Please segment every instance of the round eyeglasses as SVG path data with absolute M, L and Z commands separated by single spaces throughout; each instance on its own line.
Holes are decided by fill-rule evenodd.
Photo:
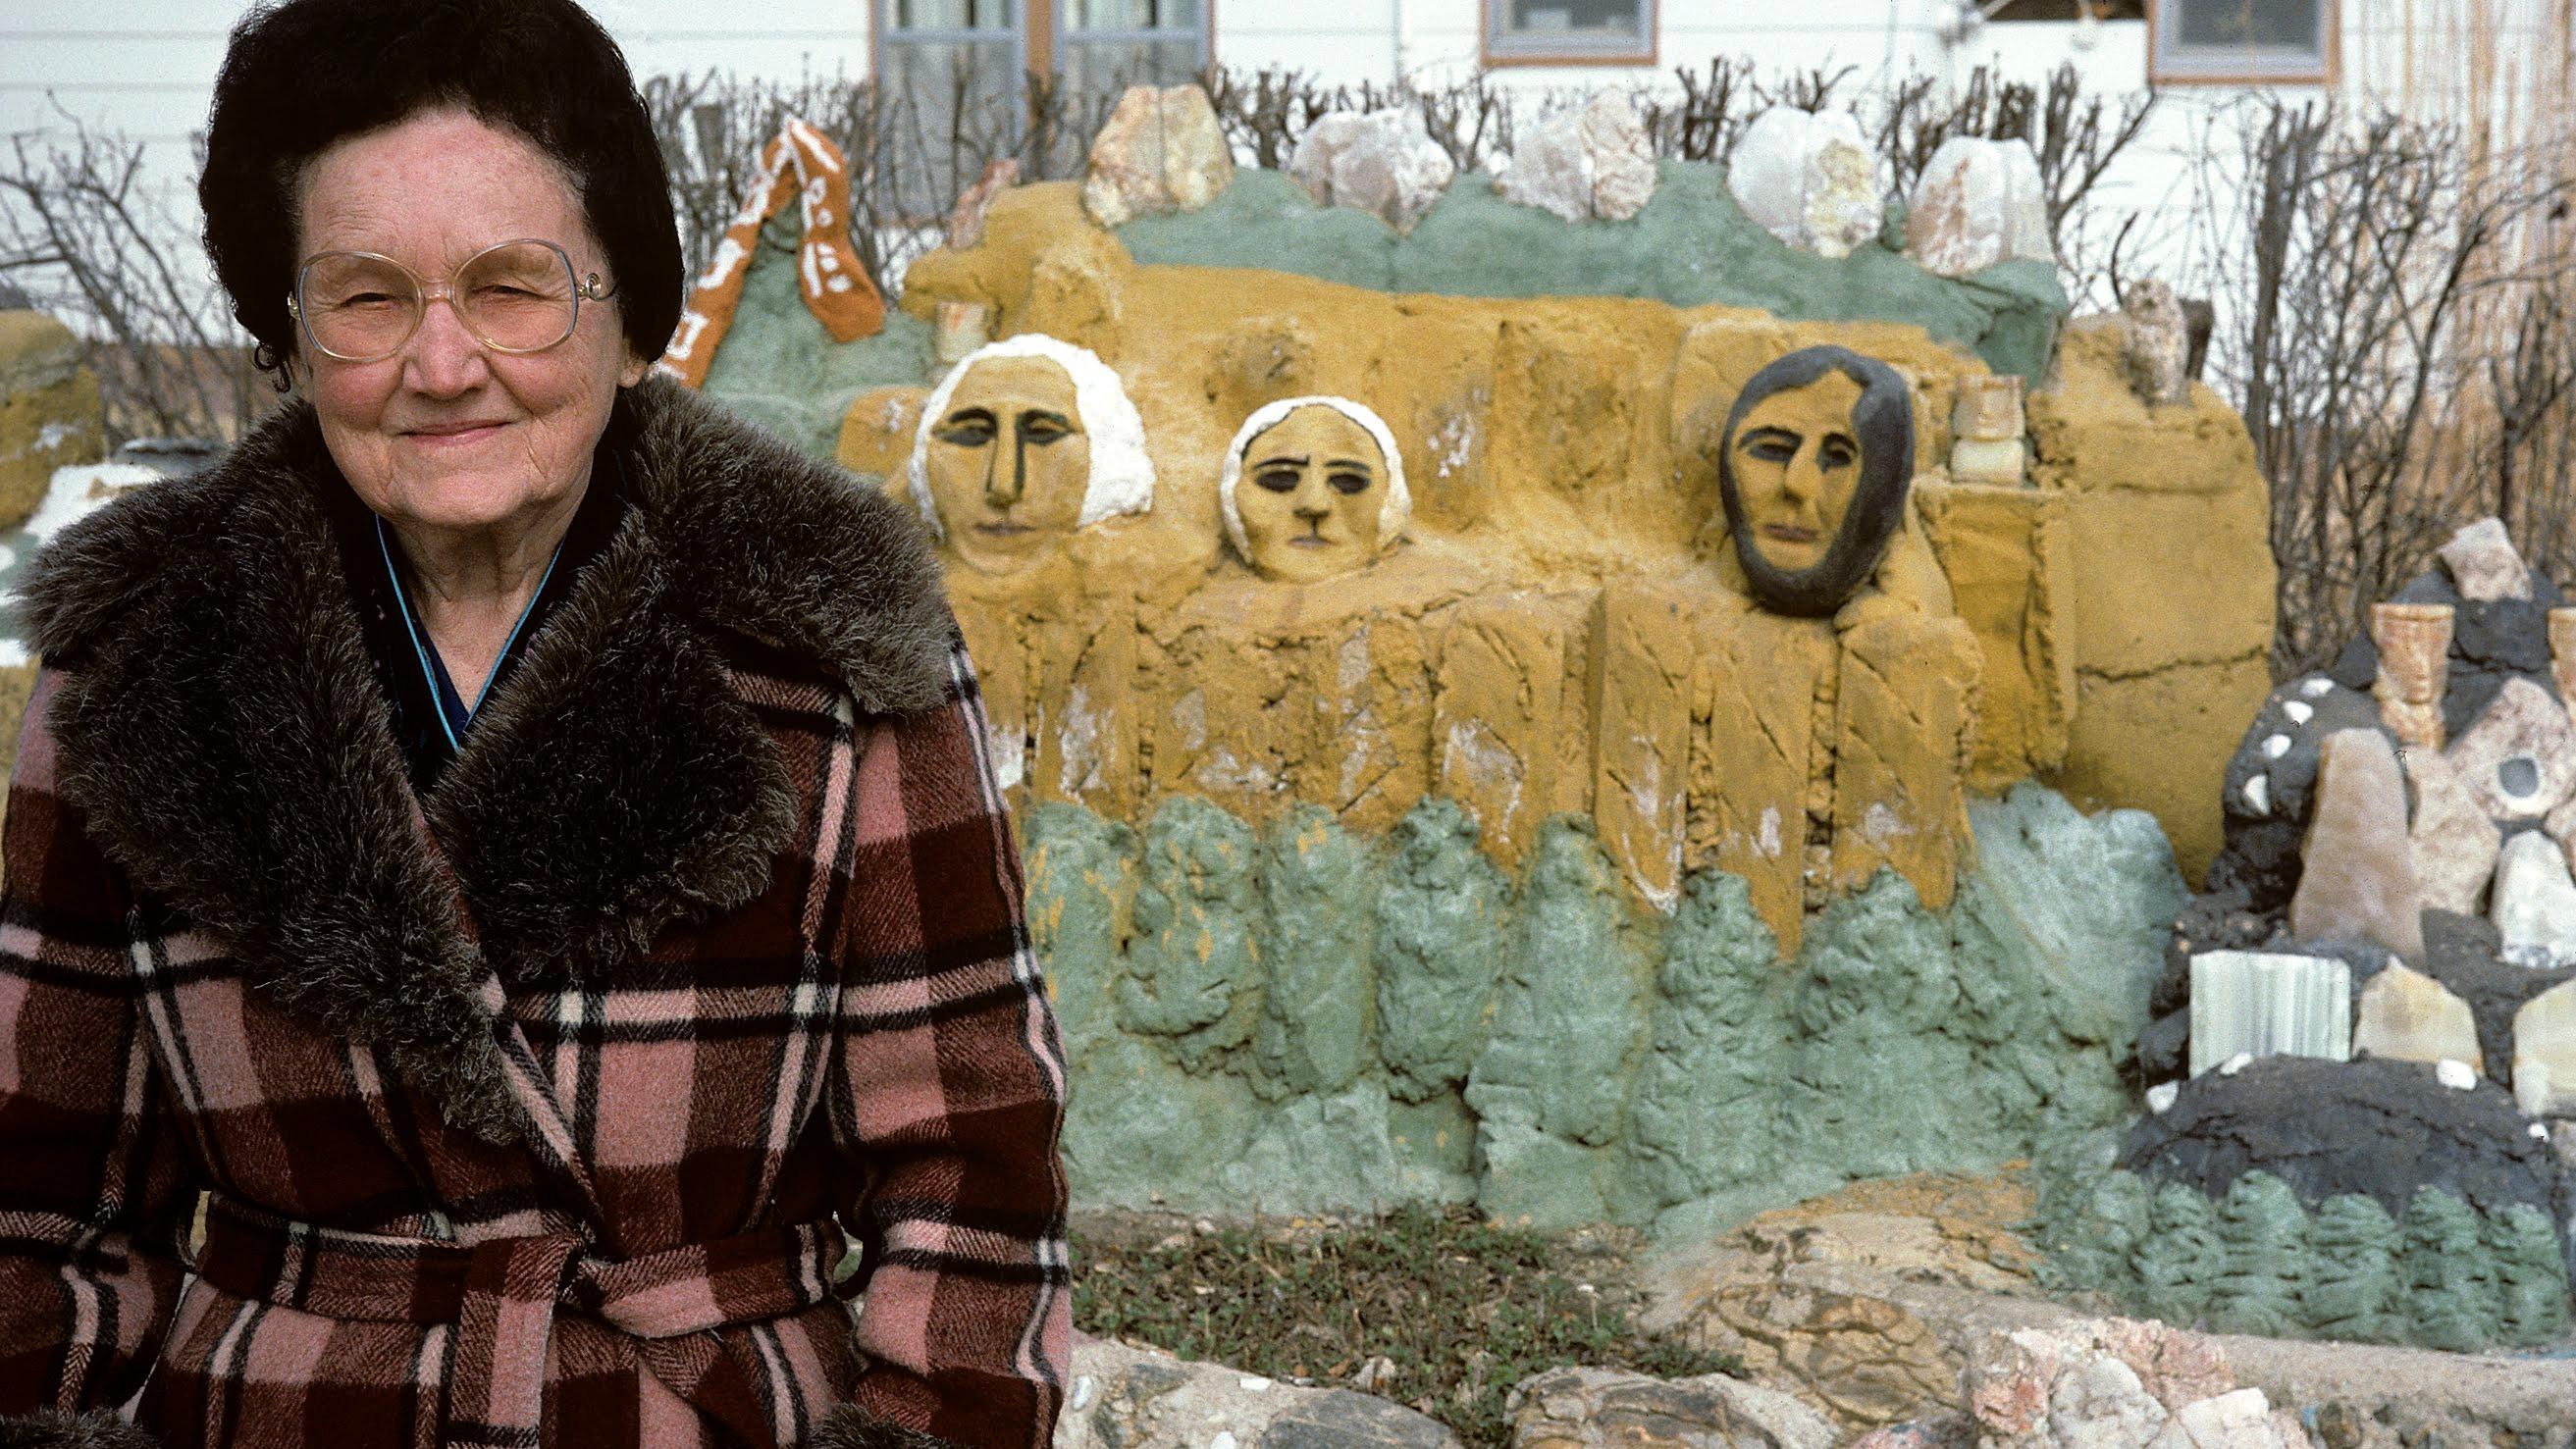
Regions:
M 515 239 L 494 244 L 459 264 L 442 288 L 434 288 L 401 262 L 374 252 L 338 251 L 316 254 L 301 265 L 288 307 L 317 351 L 339 361 L 358 363 L 380 361 L 398 351 L 418 327 L 429 300 L 444 297 L 468 332 L 486 348 L 506 354 L 535 353 L 559 345 L 574 332 L 582 300 L 602 301 L 614 293 L 594 271 L 577 280 L 569 256 L 556 244 L 538 239 Z

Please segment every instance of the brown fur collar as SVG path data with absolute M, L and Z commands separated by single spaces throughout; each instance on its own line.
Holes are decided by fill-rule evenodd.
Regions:
M 950 624 L 936 566 L 906 511 L 658 378 L 623 399 L 634 423 L 629 511 L 427 800 L 414 800 L 363 645 L 322 500 L 341 481 L 306 405 L 284 408 L 204 475 L 156 484 L 68 528 L 33 564 L 24 597 L 35 645 L 65 676 L 55 719 L 63 786 L 101 846 L 134 880 L 234 946 L 258 990 L 325 1027 L 374 1044 L 457 1125 L 499 1141 L 519 1132 L 488 1014 L 476 999 L 487 960 L 513 982 L 565 979 L 614 969 L 665 926 L 748 902 L 795 828 L 785 769 L 722 670 L 728 647 L 746 640 L 804 657 L 877 713 L 927 708 L 943 696 Z M 444 850 L 426 848 L 424 816 Z M 477 931 L 455 909 L 460 889 Z

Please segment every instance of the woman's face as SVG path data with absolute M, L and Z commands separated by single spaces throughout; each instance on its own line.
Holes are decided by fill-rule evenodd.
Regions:
M 1314 403 L 1297 409 L 1250 441 L 1234 496 L 1252 565 L 1267 578 L 1309 583 L 1363 567 L 1377 555 L 1388 488 L 1388 465 L 1369 430 L 1335 408 Z
M 323 356 L 300 330 L 296 338 L 298 376 L 315 406 L 326 445 L 349 484 L 370 509 L 396 523 L 446 531 L 480 532 L 569 507 L 588 481 L 592 452 L 607 423 L 616 388 L 640 379 L 647 362 L 629 355 L 614 302 L 583 301 L 571 337 L 541 352 L 508 355 L 485 348 L 445 301 L 426 300 L 417 328 L 393 356 L 357 364 Z M 609 277 L 606 258 L 562 169 L 525 140 L 455 110 L 424 112 L 389 128 L 343 139 L 314 158 L 301 177 L 298 262 L 325 251 L 362 251 L 392 256 L 436 291 L 462 262 L 497 242 L 528 237 L 553 242 L 569 256 L 576 275 Z

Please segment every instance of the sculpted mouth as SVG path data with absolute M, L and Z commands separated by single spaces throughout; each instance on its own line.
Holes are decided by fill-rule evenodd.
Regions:
M 1320 548 L 1329 546 L 1331 541 L 1319 536 L 1307 535 L 1293 537 L 1288 541 L 1292 547 L 1307 548 Z
M 1771 524 L 1762 526 L 1760 532 L 1765 538 L 1788 543 L 1810 543 L 1818 541 L 1820 534 L 1814 530 L 1792 525 Z
M 989 537 L 1015 537 L 1025 535 L 1035 531 L 1027 525 L 1005 521 L 977 523 L 974 527 L 975 531 Z

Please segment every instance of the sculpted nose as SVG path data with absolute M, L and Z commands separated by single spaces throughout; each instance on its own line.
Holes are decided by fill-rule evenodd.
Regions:
M 1292 512 L 1297 517 L 1313 523 L 1331 515 L 1331 505 L 1320 473 L 1310 473 L 1301 479 L 1293 497 Z
M 1019 500 L 1025 491 L 1025 460 L 1019 448 L 995 445 L 988 456 L 985 496 L 989 504 L 998 509 L 1008 508 Z
M 1824 489 L 1824 476 L 1814 448 L 1802 448 L 1783 471 L 1783 494 L 1791 503 L 1804 504 L 1822 497 Z

